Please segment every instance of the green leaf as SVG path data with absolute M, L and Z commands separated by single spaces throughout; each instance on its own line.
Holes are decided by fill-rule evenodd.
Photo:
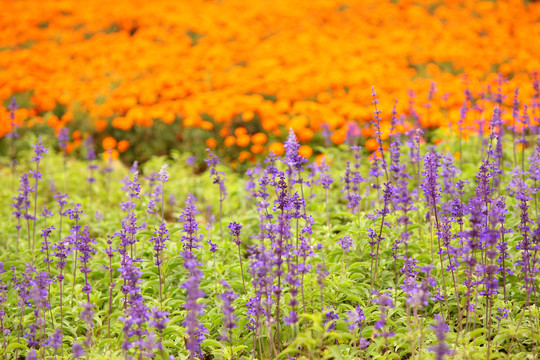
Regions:
M 10 343 L 6 348 L 6 352 L 8 352 L 12 350 L 19 349 L 27 349 L 27 345 L 26 344 L 16 343 Z

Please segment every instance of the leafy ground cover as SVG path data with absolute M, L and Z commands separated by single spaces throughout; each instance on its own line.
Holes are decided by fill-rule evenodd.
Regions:
M 2 158 L 1 195 L 0 312 L 3 359 L 69 358 L 114 359 L 118 358 L 211 359 L 417 359 L 534 358 L 538 351 L 538 266 L 540 231 L 538 208 L 540 149 L 538 130 L 515 97 L 513 114 L 516 126 L 503 126 L 502 94 L 490 108 L 486 134 L 465 139 L 443 128 L 433 134 L 444 140 L 437 145 L 426 143 L 421 128 L 402 133 L 395 131 L 407 118 L 393 113 L 389 139 L 381 139 L 379 103 L 373 93 L 375 139 L 379 150 L 371 154 L 354 143 L 322 150 L 327 155 L 311 162 L 299 155 L 300 144 L 291 129 L 282 156 L 271 156 L 242 175 L 223 163 L 209 150 L 205 159 L 176 151 L 127 168 L 109 157 L 107 162 L 96 159 L 92 142 L 87 142 L 85 162 L 65 156 L 66 138 L 9 135 L 18 152 Z

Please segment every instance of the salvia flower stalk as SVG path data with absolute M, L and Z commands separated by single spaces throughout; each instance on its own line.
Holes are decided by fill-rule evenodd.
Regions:
M 39 170 L 39 165 L 42 159 L 43 159 L 43 155 L 49 152 L 44 146 L 40 136 L 38 143 L 33 145 L 35 156 L 31 159 L 36 163 L 36 167 L 35 171 L 31 171 L 29 172 L 35 180 L 34 189 L 34 208 L 33 221 L 32 244 L 32 253 L 34 257 L 35 240 L 35 236 L 37 215 L 37 207 L 38 185 L 38 181 L 42 178 L 41 174 Z
M 241 272 L 242 281 L 244 290 L 244 293 L 246 293 L 246 289 L 243 269 L 241 252 L 240 247 L 241 243 L 240 236 L 242 228 L 241 224 L 235 222 L 231 222 L 228 226 L 229 231 L 235 244 L 237 245 L 238 249 L 238 254 Z
M 225 185 L 225 175 L 223 171 L 218 171 L 216 166 L 220 164 L 219 158 L 209 149 L 207 149 L 208 154 L 208 158 L 205 159 L 205 161 L 210 170 L 209 173 L 212 178 L 213 176 L 213 183 L 219 186 L 219 199 L 220 205 L 219 216 L 219 220 L 221 239 L 222 244 L 223 242 L 223 229 L 222 225 L 223 211 L 223 203 L 227 197 L 227 191 Z
M 199 248 L 202 237 L 197 235 L 199 227 L 195 217 L 198 212 L 195 206 L 196 199 L 192 194 L 188 194 L 186 202 L 186 206 L 180 217 L 180 221 L 184 222 L 183 229 L 185 234 L 182 238 L 183 248 L 181 255 L 184 261 L 184 267 L 188 273 L 188 280 L 180 286 L 187 291 L 187 299 L 184 308 L 188 311 L 183 324 L 187 331 L 186 349 L 190 352 L 190 360 L 202 355 L 201 344 L 204 339 L 207 332 L 206 328 L 198 319 L 199 315 L 203 314 L 204 305 L 199 303 L 198 299 L 204 297 L 205 293 L 200 288 L 200 283 L 203 277 L 203 274 L 200 269 L 201 264 L 195 255 L 194 250 Z
M 222 294 L 218 295 L 223 302 L 222 307 L 222 315 L 223 329 L 221 337 L 225 341 L 229 341 L 230 345 L 231 353 L 231 358 L 235 357 L 234 356 L 233 347 L 232 330 L 237 327 L 236 323 L 237 319 L 234 313 L 234 309 L 233 304 L 234 300 L 238 297 L 231 288 L 229 284 L 225 281 L 223 281 L 222 284 L 226 290 Z

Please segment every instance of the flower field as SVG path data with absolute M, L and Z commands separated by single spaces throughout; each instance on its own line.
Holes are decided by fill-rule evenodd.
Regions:
M 518 116 L 520 104 L 516 98 L 514 112 L 522 126 L 519 132 L 503 125 L 500 107 L 494 106 L 487 136 L 462 139 L 440 128 L 438 135 L 448 139 L 437 146 L 422 144 L 421 129 L 402 134 L 394 130 L 405 121 L 394 113 L 387 151 L 379 141 L 379 156 L 370 156 L 357 144 L 330 149 L 320 162 L 310 162 L 299 154 L 300 144 L 291 128 L 282 157 L 270 154 L 264 163 L 249 168 L 244 175 L 232 171 L 209 149 L 205 159 L 177 152 L 126 168 L 109 157 L 107 162 L 96 160 L 93 145 L 87 142 L 85 162 L 48 149 L 65 148 L 64 140 L 9 137 L 26 148 L 10 166 L 3 169 L 0 273 L 2 352 L 4 359 L 71 358 L 263 359 L 454 358 L 533 358 L 539 348 L 537 295 L 540 230 L 537 195 L 540 178 L 540 137 L 527 116 Z M 379 110 L 375 110 L 373 124 L 381 140 Z M 374 109 L 379 104 L 373 92 Z M 203 164 L 207 171 L 197 174 Z M 463 155 L 455 162 L 454 153 Z
M 4 1 L 1 6 L 6 14 L 0 22 L 0 138 L 10 131 L 9 105 L 13 94 L 17 100 L 15 124 L 26 128 L 71 129 L 67 151 L 77 153 L 87 137 L 92 134 L 98 153 L 107 152 L 101 141 L 111 136 L 116 140 L 112 153 L 132 160 L 146 160 L 154 155 L 165 155 L 171 148 L 196 149 L 201 157 L 206 147 L 215 149 L 234 166 L 282 149 L 290 126 L 305 146 L 305 154 L 320 154 L 316 147 L 325 143 L 320 133 L 327 127 L 333 144 L 344 143 L 347 131 L 361 131 L 368 148 L 375 150 L 374 134 L 369 125 L 372 113 L 369 88 L 375 85 L 380 96 L 381 109 L 389 110 L 398 98 L 397 111 L 416 118 L 409 124 L 429 129 L 458 123 L 464 93 L 467 89 L 483 98 L 493 92 L 499 72 L 508 80 L 503 86 L 506 94 L 519 87 L 522 101 L 530 101 L 535 91 L 521 85 L 531 82 L 531 73 L 540 69 L 540 3 L 520 0 L 500 1 L 332 1 L 324 0 L 291 2 L 282 0 L 263 5 L 258 1 L 153 1 L 149 2 L 120 0 L 110 4 L 99 0 L 65 1 Z M 471 130 L 477 117 L 489 118 L 481 101 L 467 116 L 465 130 Z M 388 134 L 390 111 L 383 111 L 383 133 Z M 511 96 L 504 103 L 511 108 Z M 437 91 L 430 91 L 432 81 Z M 145 141 L 145 148 L 135 145 Z
M 540 3 L 525 1 L 342 1 L 276 2 L 238 1 L 149 2 L 92 0 L 83 2 L 5 1 L 0 19 L 0 259 L 0 359 L 308 359 L 537 359 L 539 350 L 540 220 L 538 209 L 540 182 Z

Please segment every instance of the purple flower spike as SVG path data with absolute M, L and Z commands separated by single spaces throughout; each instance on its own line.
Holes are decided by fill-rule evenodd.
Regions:
M 239 237 L 241 233 L 242 225 L 238 223 L 234 222 L 232 222 L 228 225 L 228 229 L 229 229 L 232 236 L 233 236 L 233 241 L 236 243 L 234 244 L 240 245 L 241 243 Z
M 357 307 L 352 310 L 348 312 L 348 319 L 345 319 L 345 322 L 349 323 L 348 328 L 350 331 L 354 331 L 356 329 L 360 329 L 361 327 L 362 321 L 366 319 L 365 318 L 364 312 L 360 306 L 359 304 Z
M 351 248 L 353 245 L 353 240 L 352 238 L 348 236 L 345 236 L 341 238 L 340 239 L 337 243 L 339 245 L 340 245 L 345 253 L 349 252 Z
M 445 335 L 450 330 L 448 326 L 442 317 L 438 314 L 435 314 L 436 324 L 432 326 L 437 338 L 437 345 L 429 348 L 429 351 L 435 353 L 436 359 L 441 360 L 447 355 L 451 354 L 452 352 L 448 346 L 445 341 Z
M 179 221 L 184 223 L 183 226 L 183 230 L 186 234 L 180 239 L 184 245 L 187 251 L 192 251 L 192 249 L 199 248 L 199 242 L 201 241 L 201 237 L 197 236 L 196 232 L 200 229 L 198 223 L 194 217 L 200 212 L 196 209 L 195 203 L 197 200 L 192 194 L 188 194 L 186 201 L 186 206 L 179 219 Z
M 79 342 L 74 342 L 72 347 L 73 357 L 78 358 L 76 359 L 83 357 L 85 354 L 85 352 L 82 346 Z
M 236 322 L 237 319 L 234 313 L 234 308 L 232 305 L 233 301 L 238 297 L 230 287 L 226 281 L 223 281 L 223 285 L 226 289 L 226 291 L 218 297 L 223 301 L 222 309 L 223 315 L 222 319 L 224 326 L 222 337 L 223 341 L 233 341 L 230 337 L 232 329 L 237 327 Z
M 43 142 L 41 136 L 39 138 L 39 142 L 36 144 L 32 145 L 32 146 L 34 149 L 35 156 L 31 158 L 33 162 L 34 160 L 37 164 L 38 163 L 43 159 L 43 154 L 49 153 L 49 151 L 44 147 Z
M 308 160 L 300 155 L 299 154 L 300 145 L 296 137 L 294 130 L 290 127 L 289 134 L 287 140 L 284 145 L 286 151 L 285 160 L 285 164 L 289 166 L 293 170 L 297 172 L 301 172 L 304 165 Z

